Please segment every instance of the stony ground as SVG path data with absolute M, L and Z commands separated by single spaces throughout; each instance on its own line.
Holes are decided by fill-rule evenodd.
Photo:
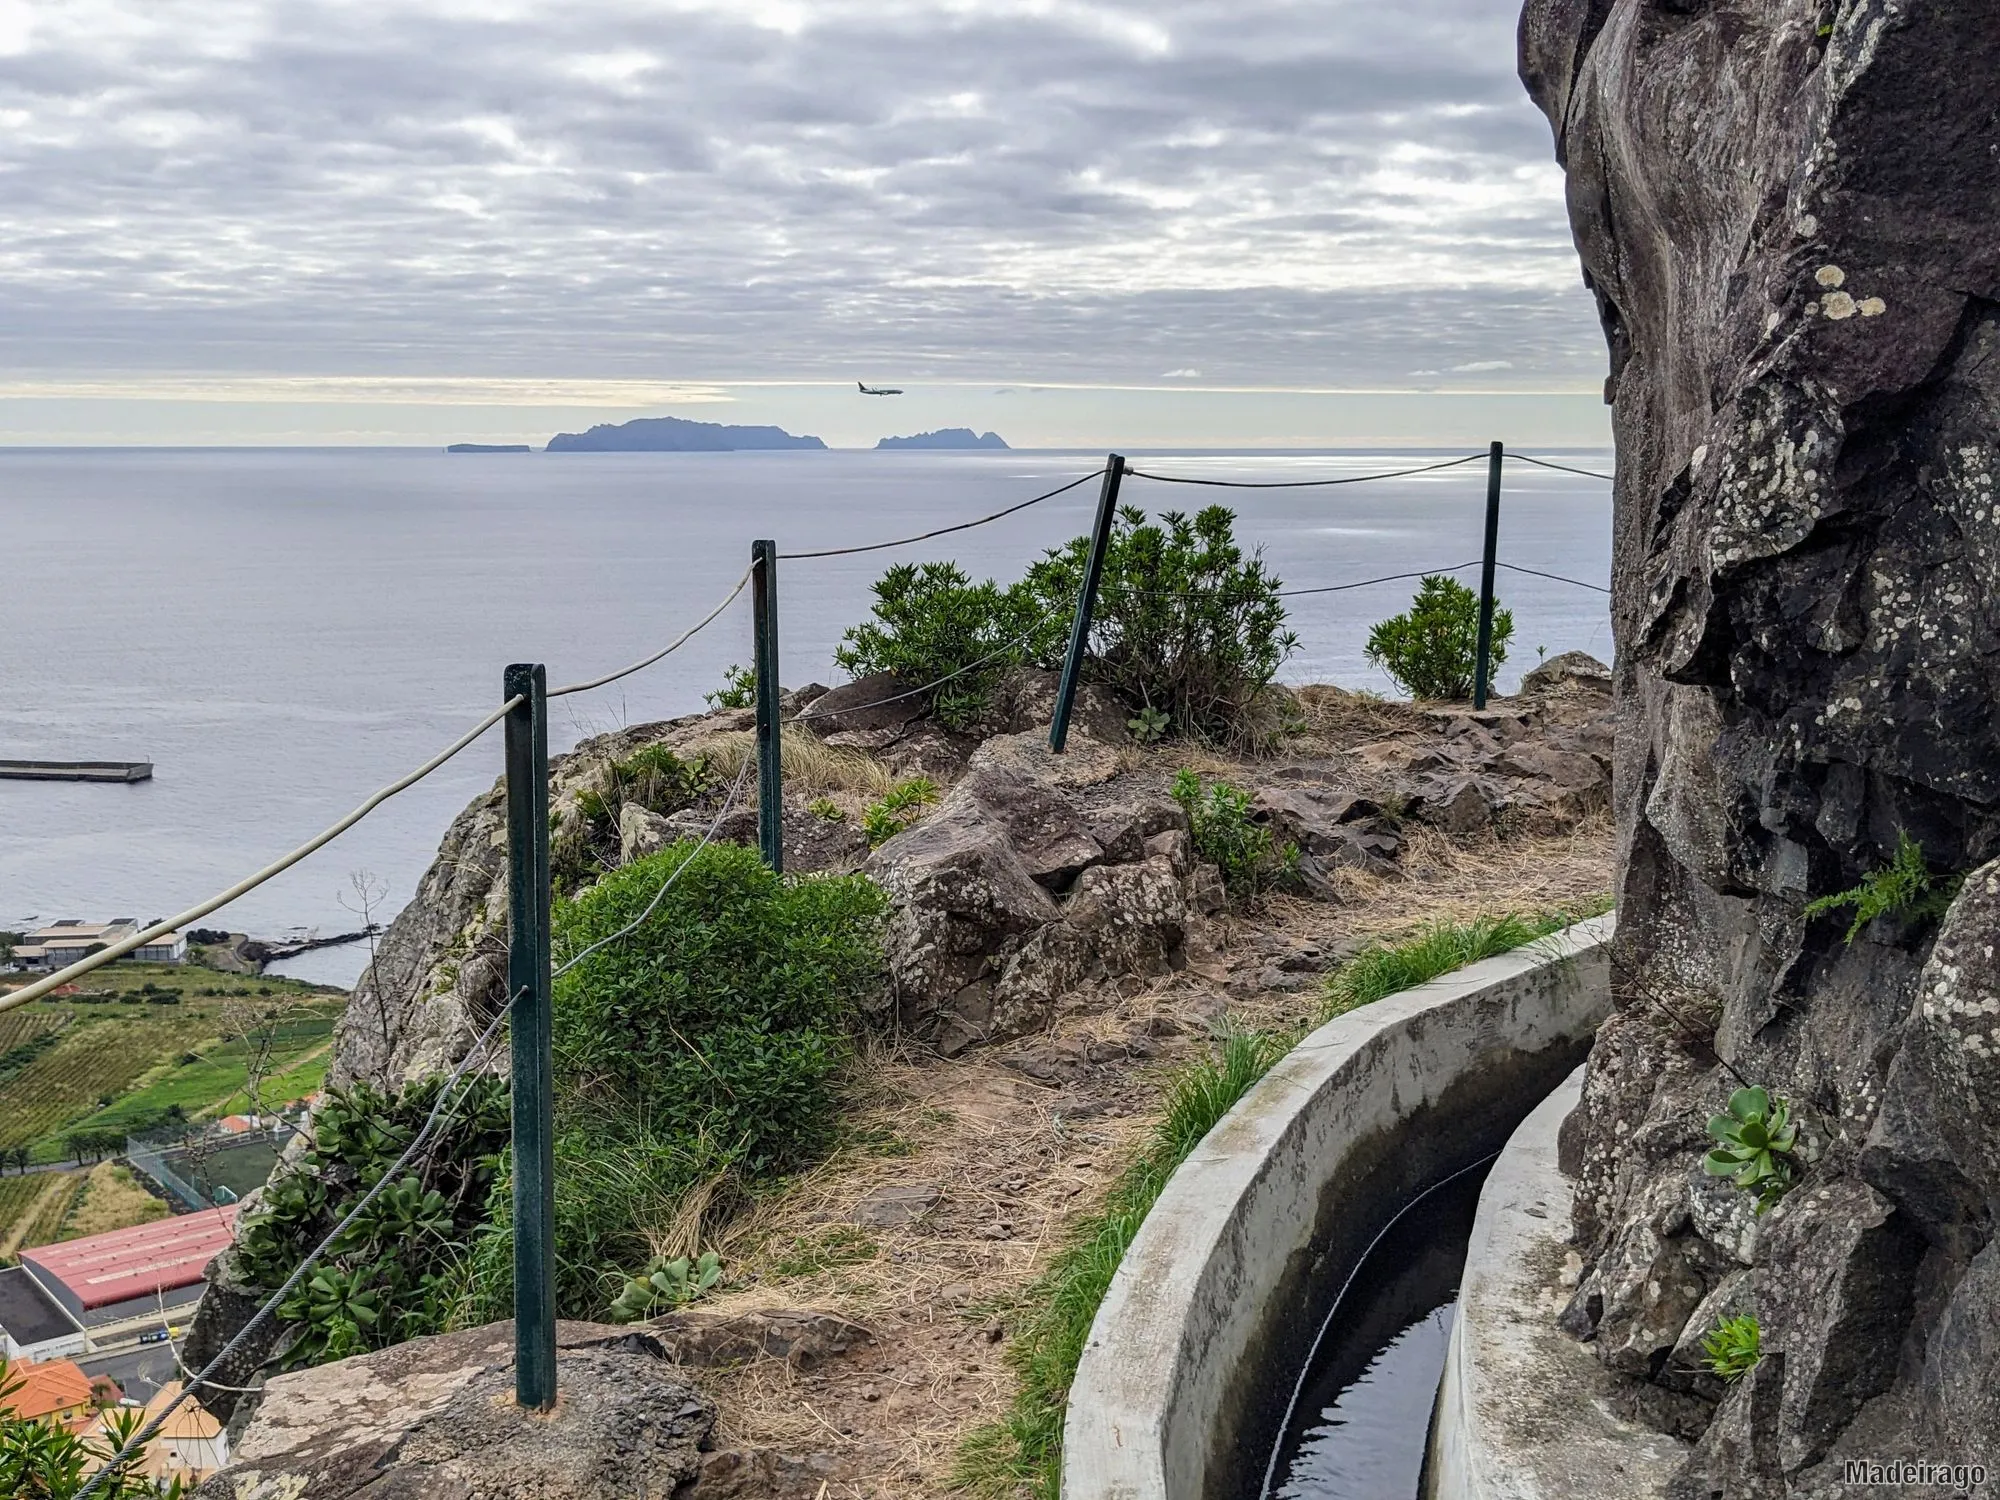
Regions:
M 1597 793 L 1564 800 L 1545 787 L 1541 796 L 1490 808 L 1488 817 L 1401 822 L 1393 860 L 1328 864 L 1328 885 L 1314 897 L 1277 895 L 1189 921 L 1184 967 L 1155 976 L 1094 980 L 1063 996 L 1045 1026 L 946 1055 L 911 1037 L 880 1037 L 855 1068 L 848 1143 L 821 1167 L 765 1195 L 717 1239 L 731 1282 L 693 1320 L 735 1330 L 781 1326 L 756 1359 L 696 1373 L 720 1409 L 715 1454 L 695 1496 L 871 1497 L 945 1495 L 958 1446 L 971 1429 L 1002 1416 L 1015 1391 L 1006 1356 L 1009 1305 L 1049 1263 L 1073 1222 L 1095 1210 L 1155 1119 L 1164 1077 L 1228 1023 L 1289 1026 L 1312 1016 L 1324 974 L 1365 941 L 1401 935 L 1426 922 L 1587 903 L 1611 885 L 1611 828 Z M 1436 763 L 1479 766 L 1511 752 L 1518 762 L 1604 726 L 1593 693 L 1527 712 L 1507 703 L 1482 722 L 1336 695 L 1322 698 L 1313 729 L 1275 759 L 1239 761 L 1172 750 L 1124 752 L 1119 779 L 1158 785 L 1185 763 L 1256 789 L 1267 809 L 1301 786 L 1323 790 L 1330 766 L 1378 790 L 1385 775 L 1435 774 Z

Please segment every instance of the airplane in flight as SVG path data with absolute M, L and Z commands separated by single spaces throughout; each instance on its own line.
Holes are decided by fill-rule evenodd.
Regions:
M 899 388 L 872 388 L 861 382 L 857 381 L 857 385 L 861 394 L 872 396 L 898 396 L 905 393 Z

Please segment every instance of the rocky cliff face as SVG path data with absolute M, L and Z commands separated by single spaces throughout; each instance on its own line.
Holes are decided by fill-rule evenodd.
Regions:
M 1999 981 L 1993 956 L 2000 847 L 2000 516 L 1993 472 L 2000 425 L 2000 24 L 1988 0 L 1529 0 L 1522 26 L 1522 76 L 1554 126 L 1576 239 L 1608 336 L 1619 462 L 1615 553 L 1620 861 L 1619 1013 L 1606 1029 L 1565 1142 L 1581 1179 L 1576 1226 L 1587 1269 L 1566 1324 L 1655 1391 L 1654 1413 L 1702 1439 L 1678 1485 L 1684 1495 L 1800 1495 L 1837 1489 L 1843 1457 L 1990 1460 L 2000 1436 L 1990 1365 L 2000 1345 L 2000 1250 L 1990 1239 L 2000 1195 Z M 1732 1072 L 1796 1100 L 1819 1158 L 1781 1208 L 1759 1218 L 1741 1193 L 1699 1175 L 1704 1120 L 1734 1087 Z M 1902 830 L 1919 841 L 1932 869 L 1970 874 L 1945 923 L 1883 917 L 1847 944 L 1845 918 L 1807 919 L 1806 904 L 1888 864 Z M 1689 1367 L 1717 1313 L 1747 1305 L 1762 1318 L 1767 1358 L 1726 1392 Z

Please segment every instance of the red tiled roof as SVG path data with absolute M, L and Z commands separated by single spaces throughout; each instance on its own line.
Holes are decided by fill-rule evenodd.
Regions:
M 204 1265 L 231 1242 L 236 1205 L 227 1206 L 19 1252 L 21 1261 L 45 1277 L 65 1285 L 88 1310 L 197 1283 Z
M 0 1409 L 24 1419 L 36 1419 L 88 1406 L 91 1401 L 91 1379 L 75 1364 L 67 1360 L 54 1360 L 42 1363 L 16 1363 L 8 1365 L 5 1386 L 18 1384 L 20 1388 L 0 1398 Z

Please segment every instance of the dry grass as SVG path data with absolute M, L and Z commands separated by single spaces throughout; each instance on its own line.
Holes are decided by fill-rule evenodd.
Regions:
M 169 1206 L 143 1189 L 128 1168 L 116 1162 L 104 1162 L 89 1170 L 81 1194 L 61 1224 L 60 1239 L 68 1240 L 156 1221 L 171 1216 Z
M 0 1224 L 0 1265 L 12 1264 L 20 1249 L 31 1248 L 55 1241 L 65 1218 L 83 1187 L 85 1174 L 78 1172 L 48 1172 L 10 1180 L 8 1197 L 22 1199 L 9 1224 Z
M 828 744 L 796 725 L 785 725 L 781 738 L 783 775 L 788 788 L 813 794 L 848 793 L 869 799 L 882 797 L 896 785 L 898 777 L 887 765 L 862 751 Z M 730 782 L 756 754 L 755 731 L 729 731 L 695 742 L 683 753 L 708 755 L 713 775 Z
M 1432 727 L 1429 717 L 1420 706 L 1328 685 L 1307 685 L 1296 690 L 1294 696 L 1305 727 L 1294 748 L 1309 751 L 1314 740 L 1330 746 L 1345 746 L 1402 732 L 1427 730 Z

